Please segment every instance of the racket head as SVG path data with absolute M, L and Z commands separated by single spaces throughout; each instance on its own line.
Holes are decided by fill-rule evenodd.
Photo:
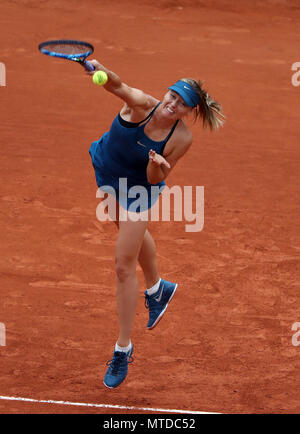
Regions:
M 58 57 L 70 60 L 81 61 L 85 60 L 88 56 L 94 52 L 94 47 L 89 43 L 83 41 L 75 40 L 52 40 L 43 42 L 38 46 L 39 50 L 44 54 L 54 57 Z

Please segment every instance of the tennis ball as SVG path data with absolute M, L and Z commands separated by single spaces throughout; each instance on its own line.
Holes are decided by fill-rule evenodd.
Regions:
M 108 78 L 107 74 L 103 71 L 98 71 L 93 74 L 93 82 L 98 85 L 103 85 L 107 83 L 108 79 Z

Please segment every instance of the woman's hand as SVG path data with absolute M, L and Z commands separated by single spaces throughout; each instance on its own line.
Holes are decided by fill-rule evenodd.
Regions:
M 91 63 L 94 67 L 95 69 L 92 71 L 86 71 L 87 75 L 93 75 L 95 72 L 100 70 L 105 72 L 108 73 L 108 71 L 106 67 L 105 67 L 96 60 L 94 59 L 92 60 L 90 60 L 89 63 Z
M 158 154 L 153 150 L 151 149 L 149 152 L 149 161 L 157 166 L 164 166 L 169 169 L 170 169 L 171 166 L 170 165 L 167 161 L 162 155 Z

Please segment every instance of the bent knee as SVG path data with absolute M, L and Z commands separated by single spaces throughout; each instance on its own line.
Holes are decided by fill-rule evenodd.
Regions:
M 136 258 L 129 257 L 125 256 L 119 257 L 121 256 L 117 256 L 115 259 L 115 266 L 117 278 L 120 282 L 123 282 L 129 278 L 136 273 L 136 265 L 137 263 Z

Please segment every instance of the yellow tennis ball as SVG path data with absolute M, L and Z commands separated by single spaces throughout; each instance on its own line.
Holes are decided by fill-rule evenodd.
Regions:
M 103 71 L 98 71 L 93 74 L 93 82 L 98 85 L 103 85 L 107 83 L 108 79 L 108 78 L 107 74 Z

